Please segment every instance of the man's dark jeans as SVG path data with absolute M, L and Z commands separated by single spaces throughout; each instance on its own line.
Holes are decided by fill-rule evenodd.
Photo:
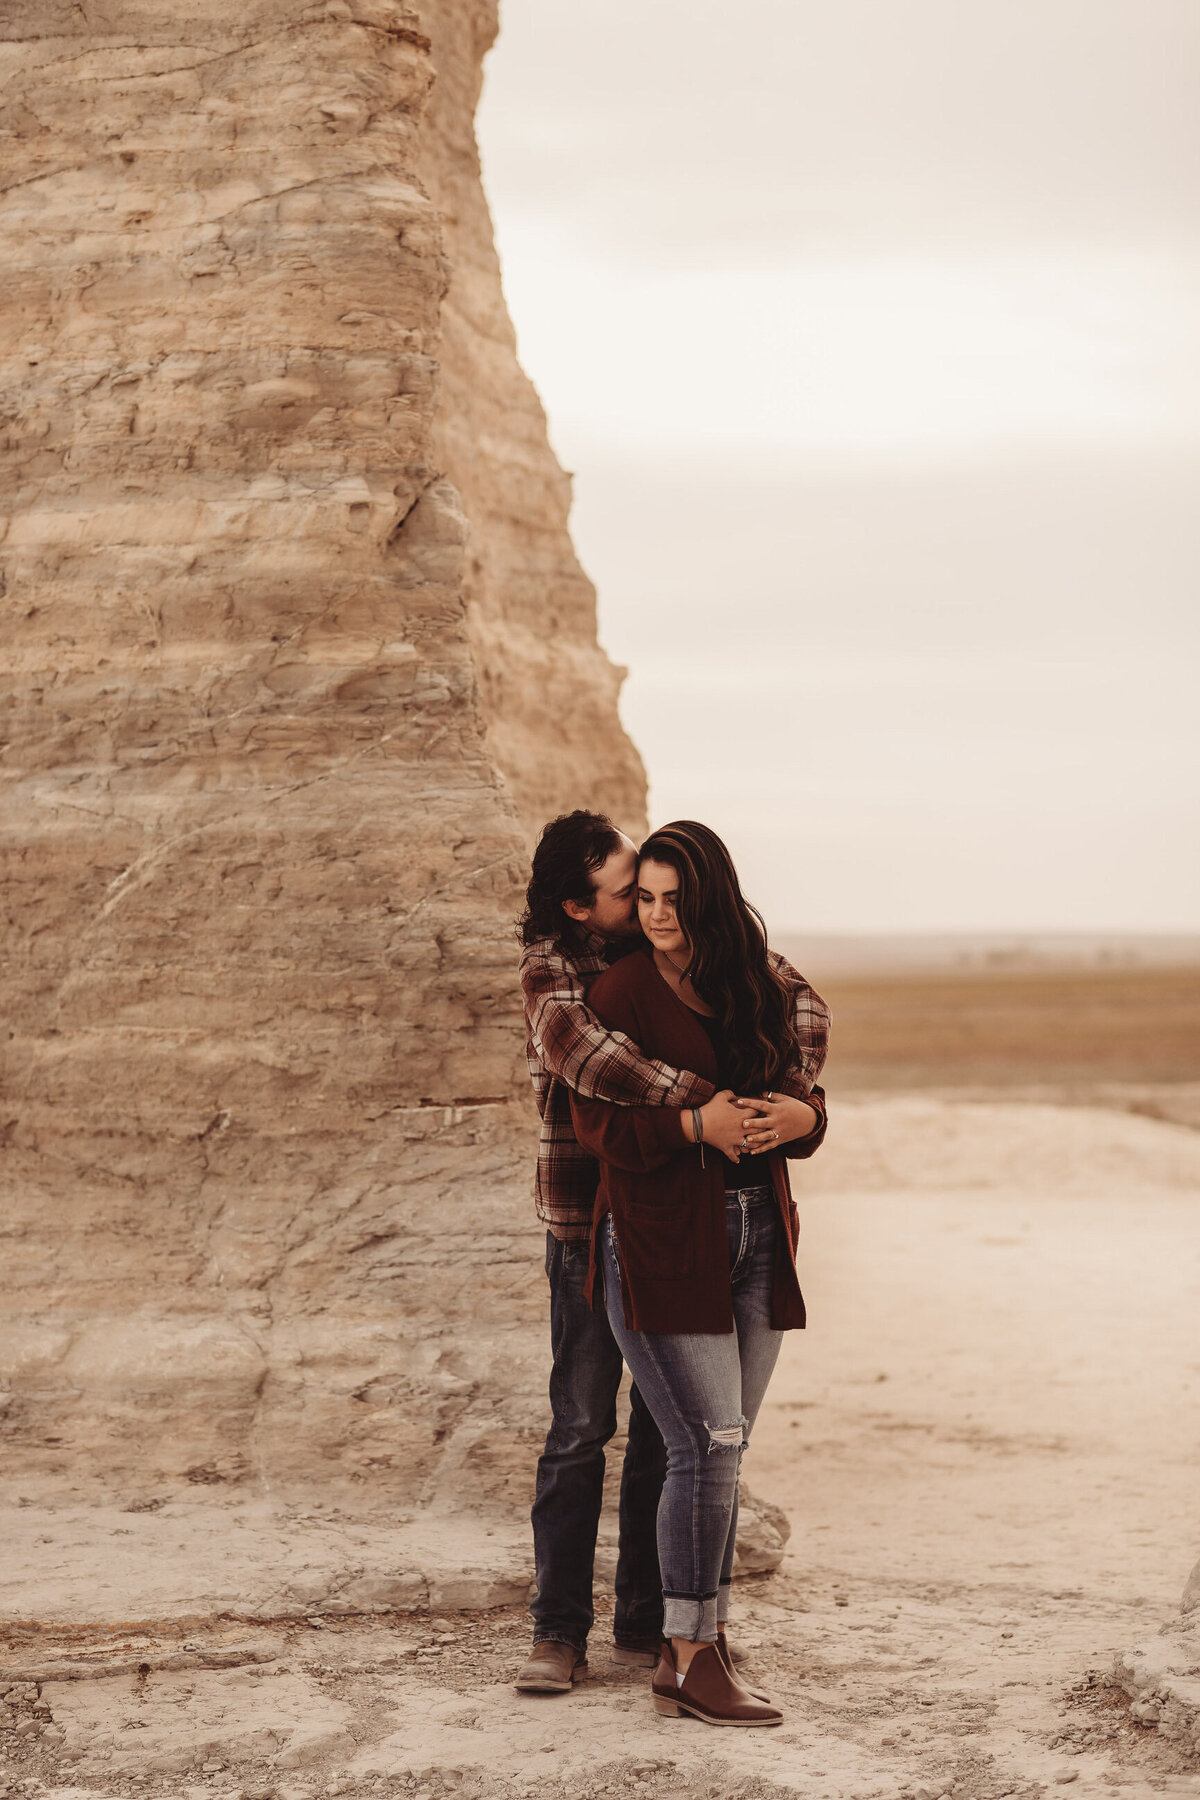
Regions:
M 593 1559 L 602 1498 L 606 1445 L 616 1430 L 616 1399 L 624 1365 L 604 1311 L 592 1311 L 582 1293 L 588 1269 L 588 1244 L 561 1242 L 547 1232 L 546 1270 L 550 1285 L 553 1365 L 549 1387 L 553 1418 L 538 1468 L 532 1517 L 538 1593 L 531 1606 L 535 1641 L 556 1640 L 583 1652 L 593 1620 Z M 661 1635 L 663 1606 L 657 1547 L 657 1509 L 666 1469 L 665 1451 L 659 1431 L 635 1386 L 620 1491 L 614 1637 L 622 1644 L 657 1644 Z

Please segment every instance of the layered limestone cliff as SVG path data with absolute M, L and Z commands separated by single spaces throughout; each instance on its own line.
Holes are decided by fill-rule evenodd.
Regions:
M 620 676 L 595 643 L 595 590 L 578 563 L 567 529 L 571 482 L 548 449 L 545 416 L 536 393 L 518 364 L 513 328 L 505 307 L 472 124 L 479 95 L 483 54 L 496 35 L 496 0 L 476 0 L 476 4 L 443 5 L 426 10 L 438 75 L 425 119 L 423 177 L 440 213 L 452 273 L 442 312 L 441 403 L 435 421 L 436 457 L 461 493 L 474 526 L 464 581 L 468 624 L 491 743 L 529 836 L 566 803 L 607 810 L 635 837 L 644 834 L 646 786 L 642 764 L 629 740 L 613 727 Z
M 18 0 L 1 27 L 4 476 L 5 1200 L 3 1421 L 8 1469 L 30 1482 L 91 1481 L 127 1497 L 162 1483 L 357 1486 L 381 1506 L 500 1503 L 527 1487 L 541 1346 L 527 1328 L 540 1307 L 512 927 L 533 827 L 556 809 L 592 801 L 637 829 L 645 800 L 640 765 L 615 716 L 617 676 L 595 644 L 594 596 L 567 537 L 568 483 L 549 452 L 541 408 L 516 363 L 473 146 L 472 109 L 497 18 L 488 0 L 219 0 L 199 9 L 171 0 Z

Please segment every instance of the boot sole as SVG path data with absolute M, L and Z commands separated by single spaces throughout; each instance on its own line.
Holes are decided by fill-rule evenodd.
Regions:
M 782 1715 L 769 1719 L 746 1719 L 720 1717 L 712 1715 L 681 1699 L 675 1700 L 655 1694 L 652 1698 L 655 1712 L 666 1717 L 680 1717 L 689 1715 L 711 1725 L 747 1728 L 764 1728 L 782 1725 Z

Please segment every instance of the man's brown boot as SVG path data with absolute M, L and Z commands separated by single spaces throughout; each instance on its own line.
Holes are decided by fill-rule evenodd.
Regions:
M 614 1637 L 612 1654 L 614 1663 L 625 1666 L 651 1668 L 655 1667 L 659 1658 L 659 1639 L 622 1642 Z
M 547 1640 L 534 1644 L 531 1654 L 519 1672 L 515 1685 L 518 1691 L 552 1693 L 569 1691 L 575 1681 L 587 1674 L 586 1654 L 565 1643 Z

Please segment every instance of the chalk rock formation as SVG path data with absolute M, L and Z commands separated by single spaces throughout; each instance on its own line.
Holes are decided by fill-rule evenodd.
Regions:
M 479 95 L 482 55 L 495 36 L 496 0 L 454 0 L 422 9 L 438 74 L 423 125 L 423 180 L 439 211 L 452 273 L 441 314 L 440 385 L 442 400 L 434 419 L 435 456 L 462 495 L 473 530 L 463 582 L 469 631 L 489 738 L 523 822 L 531 833 L 566 804 L 605 809 L 635 835 L 645 826 L 645 775 L 636 751 L 614 723 L 620 675 L 595 644 L 595 591 L 578 563 L 567 530 L 570 482 L 547 448 L 545 417 L 535 391 L 518 364 L 513 328 L 504 304 L 472 124 Z
M 1116 1658 L 1113 1676 L 1116 1685 L 1130 1697 L 1132 1715 L 1142 1724 L 1155 1726 L 1162 1737 L 1180 1748 L 1189 1758 L 1200 1758 L 1200 1632 L 1194 1622 L 1183 1621 L 1165 1628 L 1161 1635 L 1140 1644 Z
M 537 1237 L 527 1196 L 528 1123 L 511 934 L 531 828 L 554 809 L 591 800 L 638 828 L 644 797 L 640 766 L 615 717 L 616 674 L 596 646 L 593 596 L 567 538 L 568 483 L 549 452 L 540 406 L 516 364 L 478 172 L 471 121 L 495 0 L 217 0 L 196 9 L 172 0 L 15 0 L 1 29 L 4 433 L 5 883 L 5 1464 L 24 1484 L 94 1481 L 121 1500 L 173 1483 L 253 1485 L 274 1495 L 307 1481 L 387 1507 L 524 1503 L 541 1377 Z
M 738 1526 L 734 1575 L 764 1573 L 777 1569 L 782 1561 L 791 1532 L 791 1523 L 783 1509 L 752 1493 L 744 1480 L 740 1486 Z
M 1200 1561 L 1198 1561 L 1192 1570 L 1186 1584 L 1181 1601 L 1181 1612 L 1186 1615 L 1200 1611 Z
M 1180 1617 L 1164 1626 L 1158 1635 L 1117 1656 L 1113 1671 L 1114 1682 L 1132 1699 L 1131 1712 L 1142 1724 L 1156 1726 L 1160 1734 L 1191 1758 L 1200 1758 L 1200 1563 L 1196 1563 L 1181 1595 Z

